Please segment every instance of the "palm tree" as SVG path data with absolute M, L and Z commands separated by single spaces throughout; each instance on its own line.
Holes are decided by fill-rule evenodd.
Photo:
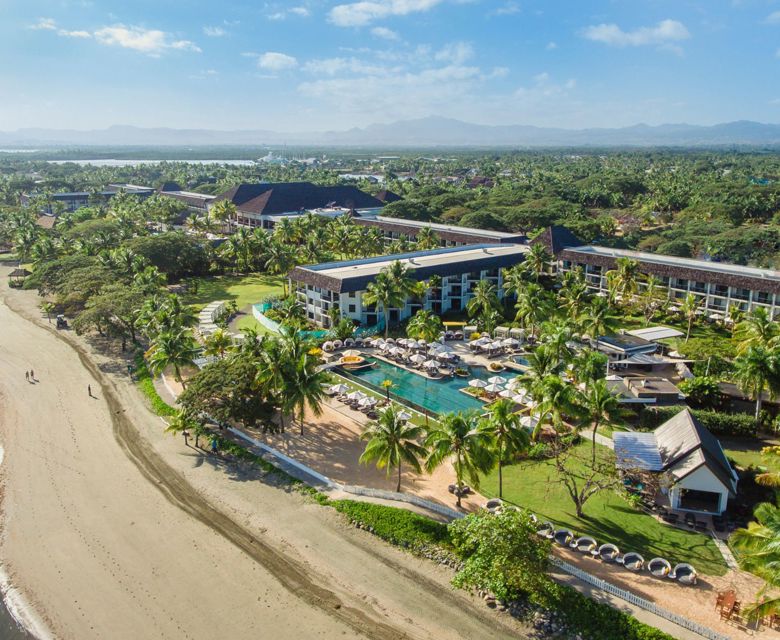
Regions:
M 645 320 L 645 327 L 649 324 L 655 314 L 657 309 L 661 306 L 663 301 L 661 296 L 662 288 L 662 281 L 654 275 L 648 275 L 645 279 L 645 287 L 641 297 L 641 301 L 643 309 L 643 313 Z
M 520 293 L 529 283 L 530 275 L 527 263 L 521 263 L 510 268 L 503 269 L 503 285 L 506 295 L 518 297 Z
M 564 273 L 561 288 L 559 292 L 559 297 L 563 302 L 563 306 L 567 309 L 569 318 L 574 321 L 579 318 L 588 298 L 588 293 L 587 286 L 582 269 L 578 268 Z
M 638 282 L 640 277 L 639 262 L 630 258 L 617 258 L 615 269 L 605 272 L 609 290 L 612 296 L 620 295 L 624 303 L 630 302 L 631 298 L 638 292 Z
M 551 261 L 551 257 L 545 246 L 540 243 L 535 243 L 530 246 L 525 258 L 525 262 L 527 262 L 531 271 L 534 275 L 537 282 L 542 274 L 547 272 Z
M 498 298 L 496 285 L 487 280 L 479 280 L 471 291 L 472 296 L 467 303 L 467 311 L 470 317 L 484 316 L 491 310 L 496 311 L 500 311 L 500 303 Z
M 416 238 L 417 250 L 425 250 L 434 249 L 440 246 L 440 240 L 438 234 L 435 233 L 431 227 L 422 227 L 418 232 Z
M 744 318 L 745 314 L 742 308 L 737 304 L 728 304 L 725 316 L 725 318 L 730 325 L 732 339 L 734 339 L 737 328 Z
M 443 414 L 437 426 L 430 430 L 425 442 L 430 452 L 425 465 L 429 473 L 448 460 L 452 462 L 456 476 L 456 486 L 457 506 L 460 507 L 465 477 L 469 480 L 474 488 L 478 489 L 480 484 L 480 475 L 488 472 L 493 465 L 494 459 L 491 447 L 491 437 L 489 432 L 480 425 L 478 415 L 474 413 L 458 413 Z
M 544 289 L 539 284 L 531 283 L 518 291 L 518 297 L 515 305 L 516 313 L 516 320 L 522 323 L 523 327 L 530 327 L 531 335 L 535 334 L 537 325 L 550 316 L 551 312 L 551 303 Z
M 744 318 L 736 327 L 735 335 L 736 339 L 740 341 L 740 350 L 745 351 L 751 346 L 760 346 L 767 347 L 772 345 L 776 342 L 780 333 L 780 329 L 777 322 L 773 320 L 766 308 L 762 307 L 756 307 L 744 317 Z
M 444 327 L 440 317 L 429 311 L 421 309 L 411 318 L 407 326 L 407 335 L 414 338 L 426 340 L 428 342 L 433 342 L 437 340 L 443 331 Z
M 417 473 L 421 473 L 420 459 L 427 455 L 427 449 L 419 443 L 424 433 L 423 428 L 401 418 L 400 413 L 392 404 L 380 412 L 376 421 L 370 422 L 361 438 L 368 441 L 364 451 L 359 460 L 362 464 L 375 462 L 378 469 L 387 468 L 388 477 L 393 468 L 397 469 L 397 492 L 401 492 L 402 463 L 406 461 Z
M 293 268 L 295 261 L 295 249 L 287 244 L 280 242 L 275 237 L 268 245 L 265 266 L 269 273 L 275 275 L 286 275 Z M 287 296 L 287 279 L 283 278 L 283 294 Z
M 176 381 L 180 382 L 183 389 L 187 387 L 181 375 L 181 367 L 192 365 L 194 360 L 198 353 L 197 344 L 189 330 L 180 328 L 178 331 L 164 332 L 158 335 L 145 355 L 151 371 L 156 375 L 160 374 L 168 367 L 173 367 Z
M 568 321 L 554 320 L 552 321 L 543 323 L 542 327 L 540 340 L 542 344 L 548 345 L 554 355 L 558 359 L 568 360 L 572 356 L 572 351 L 569 345 L 576 337 L 574 329 Z
M 601 336 L 606 335 L 615 331 L 619 322 L 618 317 L 614 314 L 610 302 L 605 298 L 597 295 L 586 308 L 580 321 L 580 327 L 582 334 L 587 336 L 594 340 L 598 339 Z
M 205 339 L 205 348 L 204 353 L 208 356 L 216 356 L 223 360 L 228 350 L 232 349 L 233 343 L 233 339 L 230 333 L 221 328 L 220 328 Z
M 617 397 L 611 393 L 604 378 L 587 382 L 584 390 L 580 395 L 580 401 L 586 417 L 592 428 L 592 466 L 595 470 L 596 460 L 596 436 L 598 427 L 607 422 L 618 420 L 621 415 L 619 401 Z
M 583 412 L 578 400 L 578 394 L 575 387 L 570 383 L 564 380 L 558 375 L 548 375 L 531 387 L 530 392 L 538 403 L 536 409 L 538 420 L 531 438 L 537 440 L 545 420 L 549 421 L 556 434 L 560 434 L 563 430 L 565 417 L 580 417 Z
M 738 529 L 730 536 L 730 541 L 738 552 L 741 566 L 765 580 L 765 585 L 757 595 L 758 599 L 745 610 L 751 619 L 758 619 L 780 612 L 780 599 L 777 595 L 780 584 L 780 516 L 780 508 L 770 503 L 763 503 L 758 505 L 754 511 L 755 521 L 749 523 L 747 529 Z M 764 597 L 770 592 L 774 594 L 768 598 Z
M 686 319 L 687 321 L 687 329 L 685 343 L 688 342 L 693 323 L 696 317 L 697 312 L 700 306 L 702 301 L 691 293 L 688 293 L 681 306 L 681 311 Z
M 774 398 L 780 390 L 780 355 L 777 349 L 771 349 L 764 346 L 749 346 L 745 352 L 737 356 L 734 361 L 734 378 L 741 390 L 755 399 L 755 419 L 759 421 L 762 405 L 762 396 L 765 391 L 769 391 L 770 395 Z
M 407 293 L 409 284 L 399 280 L 391 274 L 387 266 L 375 277 L 374 281 L 367 285 L 366 292 L 363 296 L 363 300 L 366 305 L 381 305 L 385 318 L 385 337 L 389 336 L 390 314 L 391 307 L 399 307 L 405 304 L 407 297 Z
M 508 456 L 526 450 L 530 441 L 529 435 L 520 423 L 520 418 L 514 411 L 514 403 L 508 399 L 501 399 L 490 406 L 488 416 L 483 419 L 482 424 L 485 430 L 491 434 L 496 448 L 496 457 L 498 468 L 499 490 L 499 498 L 503 498 L 503 480 L 502 469 L 504 461 Z
M 314 416 L 320 416 L 322 412 L 322 402 L 326 396 L 325 387 L 329 380 L 327 372 L 317 369 L 317 360 L 305 352 L 282 368 L 289 371 L 286 377 L 283 393 L 290 406 L 299 410 L 300 435 L 304 434 L 304 417 L 307 406 Z
M 605 378 L 607 374 L 608 357 L 604 354 L 589 348 L 585 348 L 576 354 L 572 361 L 573 366 L 572 373 L 574 378 L 577 383 L 583 383 L 587 384 L 593 381 Z
M 209 209 L 209 213 L 212 218 L 220 223 L 223 231 L 227 223 L 228 230 L 230 227 L 230 223 L 236 215 L 236 205 L 231 200 L 226 199 L 215 202 Z

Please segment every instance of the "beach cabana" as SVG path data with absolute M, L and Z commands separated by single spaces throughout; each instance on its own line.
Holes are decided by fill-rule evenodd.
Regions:
M 469 381 L 468 386 L 474 388 L 483 389 L 489 385 L 486 381 L 479 379 L 474 379 Z
M 575 541 L 571 543 L 571 547 L 579 552 L 588 554 L 596 548 L 597 544 L 596 540 L 591 537 L 587 536 L 581 536 Z
M 526 337 L 525 336 L 525 332 L 523 329 L 519 328 L 512 328 L 509 332 L 509 336 L 516 339 L 521 340 Z
M 665 559 L 657 557 L 650 560 L 647 566 L 648 571 L 654 576 L 660 578 L 666 577 L 671 571 L 671 564 Z
M 675 579 L 682 584 L 689 585 L 694 585 L 697 581 L 697 573 L 694 567 L 687 563 L 680 563 L 675 566 L 673 571 L 669 576 L 670 578 Z
M 643 567 L 645 562 L 643 557 L 639 553 L 633 552 L 628 552 L 623 558 L 623 566 L 628 570 L 636 572 L 640 571 Z
M 570 530 L 566 529 L 561 529 L 554 532 L 553 538 L 556 543 L 562 546 L 568 546 L 574 537 L 574 534 Z
M 619 554 L 619 548 L 615 545 L 610 543 L 606 543 L 601 545 L 598 549 L 598 554 L 602 561 L 609 563 L 615 562 Z
M 322 346 L 323 351 L 330 352 L 328 351 L 333 351 L 335 347 L 333 341 L 326 341 Z

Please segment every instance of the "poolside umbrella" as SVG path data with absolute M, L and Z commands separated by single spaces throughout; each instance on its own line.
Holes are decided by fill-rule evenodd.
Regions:
M 363 392 L 359 391 L 355 391 L 347 395 L 347 399 L 351 401 L 361 402 L 363 399 L 367 397 Z
M 501 391 L 502 390 L 500 386 L 496 384 L 489 384 L 488 386 L 484 387 L 484 390 L 489 393 L 497 393 Z
M 394 338 L 390 337 L 389 336 L 386 340 L 386 342 L 390 343 L 394 343 L 397 341 Z
M 327 342 L 323 343 L 322 348 L 325 351 L 332 351 L 334 348 L 334 343 L 331 341 L 325 341 Z
M 488 386 L 488 384 L 486 381 L 479 379 L 474 379 L 469 381 L 468 385 L 471 387 L 476 388 L 484 388 Z
M 407 338 L 400 338 L 396 341 L 398 345 L 407 346 L 409 341 L 409 339 Z
M 348 388 L 346 384 L 340 383 L 341 384 L 336 384 L 330 387 L 329 391 L 335 394 L 342 394 L 348 390 Z
M 510 379 L 506 386 L 507 386 L 508 389 L 516 389 L 520 386 L 521 382 L 521 381 L 519 377 L 515 377 L 511 379 Z
M 401 420 L 406 421 L 411 420 L 412 416 L 411 414 L 405 411 L 402 411 L 397 414 L 398 419 Z
M 514 347 L 518 347 L 520 344 L 519 340 L 518 340 L 514 338 L 507 338 L 501 341 L 501 346 L 513 348 Z
M 343 357 L 356 357 L 361 355 L 361 354 L 358 350 L 352 349 L 348 350 L 343 353 Z
M 539 421 L 538 419 L 530 415 L 526 415 L 521 417 L 519 421 L 522 426 L 528 429 L 534 429 L 538 425 Z
M 416 364 L 420 364 L 426 361 L 425 357 L 421 354 L 415 354 L 411 356 L 410 361 Z
M 389 352 L 390 350 L 395 348 L 390 343 L 384 342 L 379 347 L 381 351 Z
M 528 399 L 530 398 L 528 396 L 525 392 L 514 395 L 512 398 L 513 402 L 517 403 L 518 404 L 525 404 Z
M 407 352 L 402 348 L 400 347 L 395 347 L 390 350 L 390 354 L 398 356 L 403 355 Z
M 359 405 L 363 407 L 372 407 L 376 405 L 377 403 L 377 399 L 369 396 L 366 397 L 359 401 Z
M 507 379 L 501 376 L 494 376 L 487 379 L 490 384 L 498 385 L 502 385 L 506 383 Z
M 385 344 L 384 340 L 380 338 L 378 338 L 370 341 L 370 345 L 375 348 L 381 347 L 381 346 Z
M 423 367 L 429 369 L 434 369 L 439 367 L 439 363 L 434 360 L 428 360 L 423 363 Z
M 500 391 L 498 395 L 503 398 L 511 398 L 515 395 L 513 390 L 509 389 L 505 389 L 501 391 Z
M 442 360 L 451 360 L 455 358 L 454 354 L 446 352 L 442 352 L 435 355 L 436 358 Z

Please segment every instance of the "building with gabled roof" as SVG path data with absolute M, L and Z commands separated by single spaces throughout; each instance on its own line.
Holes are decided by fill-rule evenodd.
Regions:
M 613 439 L 618 468 L 633 471 L 637 470 L 663 474 L 667 483 L 671 508 L 678 510 L 721 514 L 726 510 L 729 497 L 736 497 L 738 476 L 731 466 L 718 440 L 685 408 L 653 432 L 614 432 Z

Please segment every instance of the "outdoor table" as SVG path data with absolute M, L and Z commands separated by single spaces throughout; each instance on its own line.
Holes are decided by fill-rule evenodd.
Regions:
M 734 607 L 736 603 L 736 595 L 735 591 L 731 590 L 725 593 L 720 608 L 721 616 L 729 619 L 733 613 Z

